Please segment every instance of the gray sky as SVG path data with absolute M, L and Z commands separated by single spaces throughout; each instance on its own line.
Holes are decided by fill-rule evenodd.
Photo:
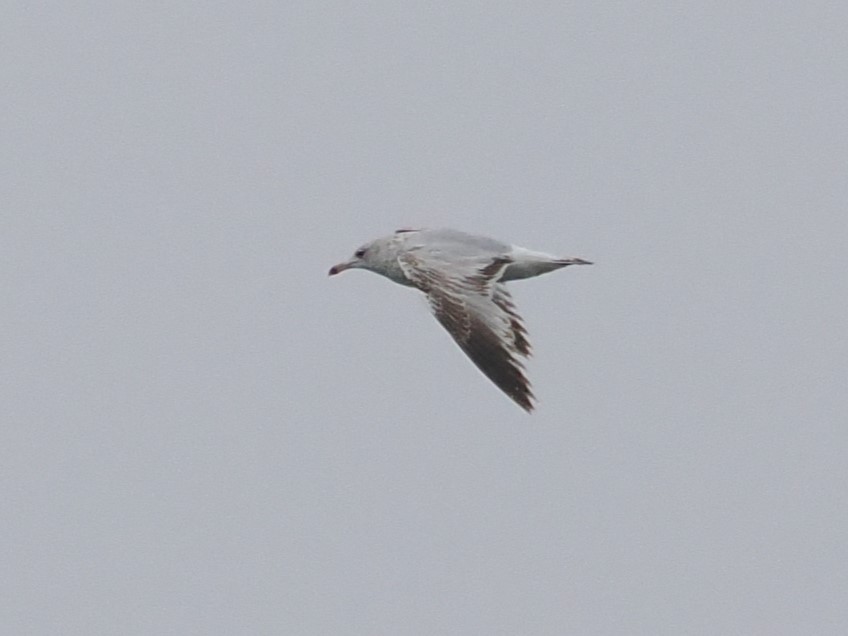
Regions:
M 837 2 L 617 3 L 284 3 L 44 3 L 7 5 L 0 20 L 2 220 L 2 426 L 0 430 L 0 627 L 14 634 L 839 634 L 848 633 L 848 319 L 848 219 L 848 7 Z M 414 292 L 362 271 L 327 279 L 326 270 L 368 239 L 416 225 L 449 226 L 597 263 L 511 285 L 537 351 L 528 369 L 541 403 L 533 417 L 523 413 L 471 366 Z

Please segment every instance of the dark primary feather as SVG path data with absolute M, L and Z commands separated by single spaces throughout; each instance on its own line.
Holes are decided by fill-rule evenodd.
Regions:
M 534 398 L 519 357 L 530 355 L 530 346 L 526 337 L 527 333 L 505 286 L 496 282 L 512 259 L 505 257 L 496 257 L 479 267 L 469 266 L 461 276 L 450 277 L 440 265 L 438 259 L 411 251 L 399 257 L 405 272 L 412 282 L 427 295 L 434 315 L 478 368 L 507 395 L 528 412 L 532 411 Z

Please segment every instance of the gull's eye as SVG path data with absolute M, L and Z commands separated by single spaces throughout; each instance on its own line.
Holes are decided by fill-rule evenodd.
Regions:
M 359 248 L 353 255 L 357 258 L 362 258 L 365 254 L 367 249 L 363 248 Z

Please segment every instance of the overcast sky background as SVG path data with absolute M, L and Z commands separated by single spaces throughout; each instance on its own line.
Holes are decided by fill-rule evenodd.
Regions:
M 7 4 L 0 21 L 2 424 L 0 431 L 0 629 L 13 634 L 848 634 L 848 217 L 848 4 L 764 2 L 708 3 L 514 3 L 44 2 Z M 405 226 L 449 226 L 596 263 L 511 285 L 537 351 L 528 368 L 540 401 L 535 415 L 524 414 L 479 373 L 432 318 L 419 294 L 362 271 L 327 279 L 327 270 L 363 242 Z

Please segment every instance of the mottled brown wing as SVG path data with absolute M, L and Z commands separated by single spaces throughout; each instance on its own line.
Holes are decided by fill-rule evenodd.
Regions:
M 505 313 L 508 318 L 511 335 L 514 345 L 516 351 L 525 357 L 529 357 L 532 352 L 532 348 L 527 338 L 528 335 L 523 323 L 523 320 L 517 312 L 514 304 L 511 295 L 504 284 L 499 283 L 494 285 L 492 299 L 495 304 Z
M 529 355 L 530 348 L 525 329 L 506 288 L 497 282 L 511 259 L 504 257 L 494 258 L 485 263 L 469 262 L 464 264 L 446 263 L 430 256 L 410 251 L 401 256 L 399 260 L 408 278 L 427 295 L 433 313 L 460 347 L 483 373 L 522 408 L 529 412 L 533 409 L 533 395 L 520 358 Z

